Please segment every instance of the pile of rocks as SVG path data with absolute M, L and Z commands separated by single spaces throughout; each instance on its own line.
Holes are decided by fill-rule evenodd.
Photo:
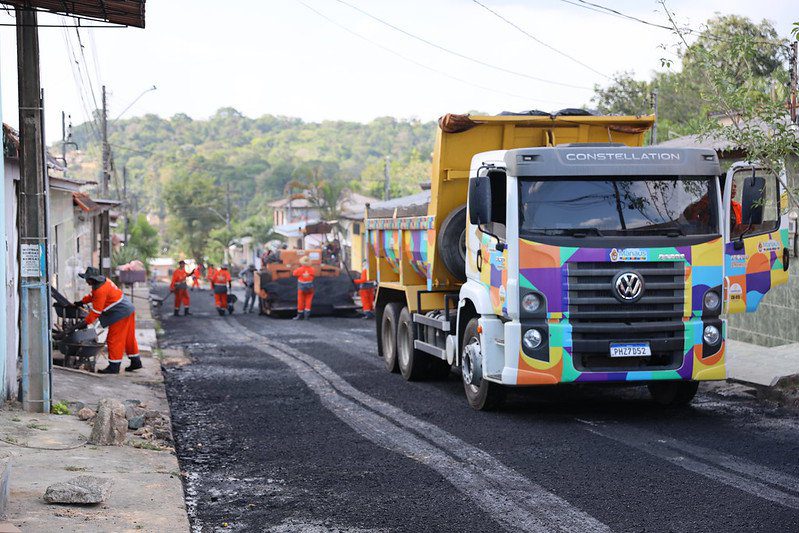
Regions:
M 137 437 L 148 440 L 159 440 L 168 444 L 172 442 L 172 437 L 170 420 L 159 411 L 150 409 L 139 400 L 132 399 L 123 401 L 107 398 L 99 402 L 97 411 L 85 406 L 78 410 L 76 414 L 81 420 L 91 422 L 93 426 L 89 442 L 96 445 L 113 445 L 120 446 L 127 443 L 127 431 L 132 430 Z

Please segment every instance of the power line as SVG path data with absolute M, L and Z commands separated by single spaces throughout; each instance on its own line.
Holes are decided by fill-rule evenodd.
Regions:
M 425 44 L 465 60 L 502 72 L 522 77 L 544 83 L 573 88 L 592 90 L 591 87 L 575 85 L 542 78 L 530 75 L 514 70 L 509 69 L 486 62 L 466 55 L 450 49 L 412 33 L 380 18 L 352 4 L 343 0 L 335 0 L 338 2 L 380 23 L 405 35 Z
M 548 44 L 522 28 L 512 21 L 506 18 L 497 12 L 487 6 L 478 0 L 471 0 L 476 4 L 488 11 L 500 19 L 516 29 L 539 44 L 576 63 L 591 71 L 608 79 L 612 79 L 611 77 L 597 70 L 591 66 L 560 50 Z
M 670 26 L 649 21 L 606 6 L 585 0 L 559 0 L 562 2 L 592 11 L 640 23 L 648 26 L 666 30 L 672 33 L 676 31 L 691 35 L 700 36 L 719 42 L 731 42 L 730 40 L 687 27 L 682 28 L 675 26 Z M 760 39 L 754 39 L 752 42 L 759 44 L 782 47 L 783 43 Z
M 94 114 L 89 112 L 89 108 L 85 94 L 85 89 L 83 86 L 82 74 L 77 66 L 79 63 L 75 54 L 69 35 L 68 29 L 64 26 L 63 34 L 65 45 L 75 84 L 87 122 L 96 140 L 100 139 L 99 130 L 95 121 Z
M 317 10 L 301 0 L 295 0 L 300 4 L 337 27 L 387 52 L 415 65 L 435 73 L 462 83 L 479 89 L 529 101 L 531 97 L 506 92 L 493 88 L 480 85 L 454 76 L 419 62 L 383 45 L 372 40 L 350 29 Z M 552 103 L 560 105 L 573 105 L 569 103 L 555 101 L 535 99 L 540 102 Z
M 95 94 L 93 86 L 94 86 L 91 76 L 89 72 L 88 63 L 84 51 L 84 47 L 79 30 L 76 26 L 75 31 L 77 37 L 79 48 L 80 53 L 83 60 L 83 65 L 86 75 L 91 93 L 92 99 L 96 109 L 98 108 Z

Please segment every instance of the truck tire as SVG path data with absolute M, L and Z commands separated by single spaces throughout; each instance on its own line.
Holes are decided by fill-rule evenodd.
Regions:
M 383 360 L 386 368 L 389 372 L 394 373 L 398 372 L 397 357 L 397 327 L 401 308 L 401 304 L 397 302 L 388 302 L 382 312 L 380 336 Z
M 503 386 L 489 381 L 485 379 L 480 380 L 479 385 L 468 384 L 464 376 L 463 381 L 464 389 L 468 403 L 473 409 L 485 411 L 493 410 L 499 407 L 503 402 L 505 398 L 505 390 Z M 478 333 L 478 318 L 475 317 L 470 320 L 465 329 L 461 346 L 461 354 L 463 355 L 467 346 L 472 343 L 480 344 L 480 337 Z M 464 364 L 462 355 L 460 364 Z
M 459 281 L 466 281 L 466 206 L 462 205 L 451 212 L 443 221 L 438 231 L 437 240 L 436 244 L 438 253 L 448 271 Z
M 414 348 L 414 326 L 411 314 L 407 307 L 403 307 L 400 313 L 397 328 L 397 361 L 400 373 L 405 380 L 410 381 L 415 381 L 425 377 L 429 366 L 428 358 L 428 354 L 419 351 Z
M 647 384 L 652 400 L 658 405 L 664 407 L 681 407 L 689 405 L 692 401 L 698 390 L 699 381 L 658 381 Z

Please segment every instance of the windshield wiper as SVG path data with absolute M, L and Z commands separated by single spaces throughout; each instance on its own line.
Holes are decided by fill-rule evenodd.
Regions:
M 558 236 L 562 235 L 573 236 L 578 238 L 582 238 L 592 233 L 598 236 L 605 236 L 598 228 L 588 227 L 590 228 L 539 228 L 527 230 L 528 233 L 534 234 Z
M 590 232 L 598 236 L 603 237 L 604 235 L 600 229 L 596 228 L 590 227 L 588 228 L 578 228 L 567 230 L 571 236 L 581 238 L 586 237 Z

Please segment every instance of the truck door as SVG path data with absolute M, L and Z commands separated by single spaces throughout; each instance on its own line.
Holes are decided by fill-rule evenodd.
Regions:
M 787 194 L 778 177 L 762 168 L 745 163 L 735 163 L 727 173 L 724 186 L 725 267 L 724 292 L 725 311 L 729 313 L 752 312 L 756 310 L 761 300 L 770 289 L 786 282 L 788 278 L 789 257 L 788 238 Z

